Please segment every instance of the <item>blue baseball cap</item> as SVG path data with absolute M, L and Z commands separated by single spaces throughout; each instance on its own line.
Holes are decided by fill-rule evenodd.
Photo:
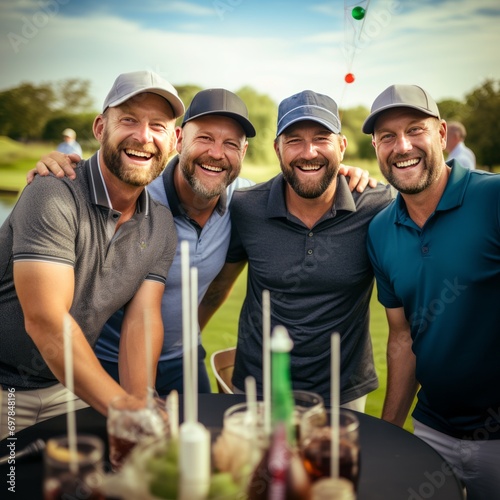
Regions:
M 280 104 L 278 110 L 277 133 L 277 138 L 287 128 L 293 124 L 298 122 L 307 120 L 319 123 L 335 134 L 339 134 L 341 130 L 341 124 L 338 112 L 338 107 L 335 101 L 327 95 L 319 94 L 310 90 L 305 90 L 283 100 Z

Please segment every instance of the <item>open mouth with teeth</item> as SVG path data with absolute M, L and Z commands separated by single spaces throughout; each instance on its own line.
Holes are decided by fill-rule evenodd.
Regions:
M 124 151 L 127 156 L 133 160 L 144 161 L 150 160 L 153 156 L 153 154 L 148 152 L 135 150 L 131 149 L 125 149 Z
M 404 161 L 396 162 L 394 164 L 396 168 L 401 169 L 415 166 L 420 162 L 420 158 L 416 158 L 412 159 L 409 159 Z
M 314 164 L 312 165 L 296 165 L 297 168 L 304 172 L 314 172 L 320 170 L 322 167 L 322 165 L 318 164 Z
M 199 164 L 199 165 L 203 170 L 211 172 L 218 173 L 222 172 L 224 170 L 222 167 L 205 164 Z

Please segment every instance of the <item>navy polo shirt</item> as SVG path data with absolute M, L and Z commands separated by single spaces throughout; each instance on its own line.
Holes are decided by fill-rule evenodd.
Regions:
M 457 437 L 500 438 L 500 392 L 498 388 L 500 377 L 500 225 L 500 176 L 466 169 L 452 162 L 452 169 L 446 188 L 435 211 L 421 229 L 410 218 L 401 195 L 372 221 L 369 229 L 368 250 L 376 275 L 379 301 L 387 308 L 403 307 L 410 326 L 414 352 L 417 360 L 416 375 L 421 387 L 413 417 L 436 430 Z

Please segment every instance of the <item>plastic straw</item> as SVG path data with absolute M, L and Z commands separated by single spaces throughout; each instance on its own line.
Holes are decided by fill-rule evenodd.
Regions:
M 198 270 L 196 267 L 192 267 L 190 271 L 191 283 L 190 281 L 191 289 L 191 345 L 190 343 L 191 362 L 192 391 L 190 395 L 192 397 L 193 415 L 193 421 L 198 421 L 198 358 L 197 354 L 198 334 Z
M 266 435 L 271 435 L 271 376 L 270 372 L 271 368 L 271 356 L 270 347 L 271 325 L 270 300 L 270 292 L 267 290 L 263 290 L 262 295 L 262 320 L 263 342 L 263 390 L 264 412 L 264 428 Z
M 183 338 L 183 375 L 184 379 L 183 383 L 184 393 L 184 417 L 186 422 L 194 422 L 194 415 L 192 405 L 192 398 L 191 393 L 192 389 L 191 376 L 192 371 L 191 366 L 190 340 L 191 334 L 190 297 L 190 284 L 189 261 L 189 244 L 185 239 L 181 243 L 182 301 L 182 316 Z
M 69 315 L 65 315 L 63 319 L 64 362 L 65 376 L 65 384 L 68 391 L 67 396 L 67 424 L 68 442 L 70 462 L 69 461 L 70 471 L 75 475 L 78 471 L 77 446 L 76 425 L 74 391 L 74 374 L 71 325 L 71 319 Z
M 166 408 L 169 418 L 170 426 L 170 430 L 171 436 L 174 440 L 178 438 L 179 428 L 179 414 L 178 412 L 179 408 L 178 393 L 176 390 L 172 390 L 167 397 L 166 402 Z
M 245 379 L 245 388 L 246 398 L 247 404 L 248 416 L 251 420 L 252 424 L 256 424 L 257 420 L 257 404 L 256 383 L 255 378 L 251 376 L 247 376 Z
M 331 469 L 330 474 L 332 478 L 337 479 L 339 476 L 339 447 L 340 443 L 339 436 L 339 421 L 340 387 L 339 383 L 340 377 L 340 336 L 337 332 L 331 335 L 331 433 Z

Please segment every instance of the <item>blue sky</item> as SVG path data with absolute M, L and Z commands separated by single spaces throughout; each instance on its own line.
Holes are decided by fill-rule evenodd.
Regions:
M 415 83 L 423 86 L 438 100 L 446 98 L 464 99 L 465 94 L 489 78 L 500 80 L 500 4 L 497 0 L 347 0 L 275 1 L 271 0 L 111 0 L 3 0 L 0 5 L 0 91 L 26 81 L 37 83 L 72 78 L 91 80 L 91 91 L 97 110 L 118 73 L 140 69 L 153 69 L 175 84 L 194 84 L 204 87 L 224 87 L 234 91 L 246 84 L 278 101 L 305 88 L 329 94 L 344 108 L 362 104 L 368 107 L 379 92 L 392 83 Z M 368 7 L 364 21 L 354 21 L 350 15 L 351 7 L 357 5 Z M 343 80 L 348 71 L 355 73 L 356 81 L 348 86 Z

